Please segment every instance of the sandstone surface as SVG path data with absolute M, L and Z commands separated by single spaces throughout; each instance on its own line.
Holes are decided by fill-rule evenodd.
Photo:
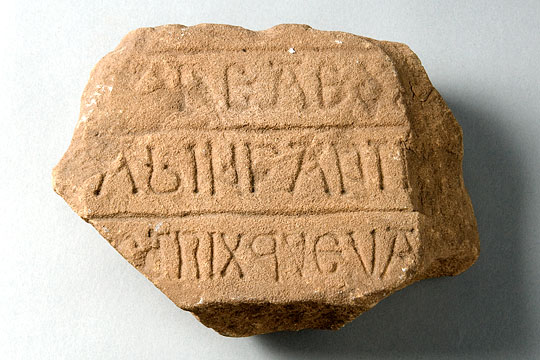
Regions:
M 178 305 L 224 336 L 241 336 L 307 328 L 337 329 L 394 292 L 420 279 L 459 274 L 473 264 L 480 252 L 475 216 L 462 179 L 462 131 L 440 94 L 432 86 L 417 56 L 404 44 L 380 41 L 341 32 L 318 31 L 304 25 L 282 25 L 256 32 L 233 26 L 204 24 L 191 27 L 172 25 L 134 30 L 95 66 L 82 97 L 80 117 L 69 149 L 53 171 L 54 188 L 83 219 L 93 225 L 116 250 Z

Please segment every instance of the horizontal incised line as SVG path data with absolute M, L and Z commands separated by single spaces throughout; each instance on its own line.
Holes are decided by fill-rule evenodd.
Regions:
M 408 131 L 410 127 L 402 125 L 376 125 L 368 126 L 346 125 L 322 125 L 312 126 L 294 125 L 296 126 L 272 127 L 237 126 L 213 128 L 205 127 L 185 127 L 173 128 L 169 130 L 140 131 L 127 134 L 118 134 L 122 136 L 162 135 L 172 134 L 176 131 L 190 131 L 213 132 L 231 131 L 232 132 L 256 132 L 263 133 L 269 131 L 278 131 L 282 132 L 291 131 L 297 131 L 301 132 L 302 130 L 311 131 L 319 131 L 321 132 L 335 130 L 367 130 L 371 129 L 376 130 L 383 128 L 397 130 Z
M 178 47 L 174 49 L 170 49 L 163 51 L 149 51 L 147 55 L 156 56 L 160 56 L 164 54 L 175 54 L 180 53 L 185 56 L 202 54 L 229 53 L 234 53 L 245 54 L 251 52 L 268 53 L 273 54 L 277 53 L 286 56 L 290 56 L 293 61 L 304 52 L 316 53 L 327 52 L 346 52 L 355 51 L 359 53 L 366 53 L 378 48 L 371 46 L 368 48 L 362 48 L 359 46 L 353 46 L 340 44 L 332 47 L 308 48 L 304 48 L 296 46 L 293 46 L 295 53 L 290 55 L 289 50 L 292 47 L 271 47 L 273 48 L 263 47 L 260 48 L 247 46 L 236 49 L 203 48 L 199 49 L 194 49 L 186 47 Z
M 97 215 L 88 217 L 88 220 L 97 220 L 106 219 L 122 220 L 159 218 L 177 218 L 210 216 L 229 215 L 251 217 L 251 216 L 260 217 L 268 216 L 269 217 L 277 217 L 281 216 L 286 217 L 316 216 L 333 215 L 345 215 L 355 213 L 383 213 L 390 214 L 394 213 L 398 214 L 405 213 L 418 213 L 418 211 L 414 211 L 406 208 L 397 208 L 395 209 L 379 210 L 371 209 L 346 211 L 348 210 L 330 211 L 326 210 L 318 211 L 292 211 L 288 212 L 284 211 L 206 211 L 202 212 L 192 211 L 187 211 L 180 214 L 158 214 L 125 212 L 109 215 Z

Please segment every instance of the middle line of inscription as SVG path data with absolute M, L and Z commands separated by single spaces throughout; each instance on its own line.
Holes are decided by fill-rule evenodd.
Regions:
M 103 171 L 96 175 L 92 191 L 96 199 L 110 191 L 116 196 L 142 193 L 152 195 L 192 194 L 211 195 L 233 191 L 239 194 L 267 193 L 339 195 L 402 191 L 408 188 L 405 160 L 399 138 L 380 140 L 345 141 L 341 144 L 322 140 L 307 142 L 279 141 L 235 140 L 222 138 L 182 141 L 166 147 L 150 140 L 144 145 L 133 146 L 118 152 L 116 158 L 105 164 Z

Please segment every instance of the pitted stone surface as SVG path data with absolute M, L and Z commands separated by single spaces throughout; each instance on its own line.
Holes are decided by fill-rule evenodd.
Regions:
M 182 309 L 189 310 L 204 324 L 227 336 L 245 336 L 281 330 L 312 328 L 337 329 L 395 291 L 423 278 L 458 274 L 471 266 L 479 254 L 479 241 L 472 207 L 462 180 L 462 131 L 439 93 L 432 86 L 417 56 L 404 44 L 378 41 L 341 32 L 322 32 L 303 25 L 281 25 L 259 33 L 233 26 L 204 24 L 192 27 L 172 25 L 134 30 L 94 68 L 82 98 L 80 117 L 69 149 L 53 172 L 54 188 L 82 218 L 91 223 L 120 253 Z

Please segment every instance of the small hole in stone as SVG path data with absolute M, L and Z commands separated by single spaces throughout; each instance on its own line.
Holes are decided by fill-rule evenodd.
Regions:
M 164 170 L 168 169 L 168 164 L 164 164 L 163 167 Z
M 246 52 L 247 50 L 246 49 L 242 49 L 242 52 Z

